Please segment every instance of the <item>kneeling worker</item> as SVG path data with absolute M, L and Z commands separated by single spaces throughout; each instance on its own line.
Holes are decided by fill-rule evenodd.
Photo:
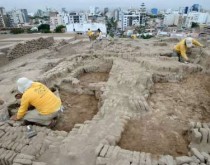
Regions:
M 198 46 L 203 47 L 203 45 L 199 43 L 199 42 L 194 39 L 190 37 L 188 37 L 184 39 L 177 44 L 174 48 L 174 55 L 177 56 L 178 56 L 178 61 L 181 62 L 189 62 L 189 61 L 188 57 L 186 53 L 188 48 L 190 48 L 194 45 Z
M 62 111 L 62 107 L 60 98 L 58 97 L 49 89 L 43 84 L 38 82 L 34 82 L 24 77 L 23 78 L 19 78 L 17 81 L 18 91 L 22 93 L 21 104 L 17 114 L 11 117 L 12 120 L 20 120 L 22 119 L 27 122 L 31 122 L 35 124 L 47 126 L 54 126 L 56 122 L 55 118 L 59 115 L 60 111 Z M 34 110 L 28 111 L 28 107 L 31 105 L 35 107 L 35 109 Z

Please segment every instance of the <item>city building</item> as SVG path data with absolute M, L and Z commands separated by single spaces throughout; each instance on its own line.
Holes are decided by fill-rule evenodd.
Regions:
M 70 14 L 69 12 L 69 22 L 70 24 L 75 23 L 82 23 L 86 21 L 86 17 L 84 13 L 71 12 Z
M 2 28 L 6 27 L 6 21 L 5 20 L 6 12 L 4 7 L 0 7 L 0 28 Z
M 130 26 L 139 25 L 140 23 L 140 12 L 136 11 L 129 11 L 127 12 L 123 12 L 122 17 L 122 19 L 121 24 L 122 24 L 121 28 L 122 30 L 126 30 L 126 28 Z
M 152 16 L 153 15 L 157 15 L 158 13 L 158 9 L 156 8 L 152 8 L 151 11 Z
M 79 24 L 81 23 L 76 23 L 74 24 L 70 24 L 66 25 L 67 32 L 71 33 L 72 32 L 82 33 L 83 34 L 87 32 L 89 28 L 90 29 L 93 31 L 97 31 L 98 27 L 102 32 L 103 34 L 107 34 L 107 31 L 105 23 L 87 23 Z
M 140 23 L 141 26 L 145 26 L 146 24 L 146 8 L 144 3 L 142 3 L 140 9 L 140 21 L 139 19 Z
M 49 13 L 50 19 L 50 29 L 53 30 L 59 25 L 63 25 L 64 23 L 62 17 L 62 15 L 57 12 L 51 12 Z
M 89 8 L 89 16 L 94 16 L 99 14 L 100 12 L 98 7 L 92 6 L 90 7 Z
M 193 4 L 191 8 L 191 11 L 198 12 L 202 11 L 201 10 L 201 6 L 198 4 Z
M 208 13 L 195 12 L 192 12 L 188 13 L 188 14 L 186 18 L 185 26 L 188 28 L 190 28 L 192 26 L 192 22 L 194 22 L 200 24 L 209 24 L 210 22 L 210 14 Z
M 29 19 L 27 10 L 25 9 L 15 9 L 7 13 L 9 23 L 10 27 L 19 27 L 24 25 L 25 24 L 29 23 Z
M 21 11 L 24 22 L 27 23 L 29 22 L 29 19 L 27 9 L 20 9 Z
M 169 26 L 175 25 L 176 27 L 178 25 L 180 16 L 178 13 L 171 13 L 169 14 L 165 14 L 164 17 L 163 24 Z

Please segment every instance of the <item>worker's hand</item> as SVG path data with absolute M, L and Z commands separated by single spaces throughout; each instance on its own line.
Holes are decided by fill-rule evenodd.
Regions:
M 17 115 L 13 115 L 10 119 L 15 121 L 19 120 L 17 118 Z

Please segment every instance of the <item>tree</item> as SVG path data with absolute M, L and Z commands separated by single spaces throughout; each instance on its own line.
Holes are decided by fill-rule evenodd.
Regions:
M 10 33 L 15 34 L 17 34 L 24 33 L 24 29 L 18 28 L 15 28 L 11 29 Z
M 199 27 L 199 24 L 195 22 L 192 22 L 191 28 L 195 28 Z
M 112 33 L 117 30 L 117 27 L 118 21 L 113 18 L 113 16 L 110 20 L 106 15 L 105 21 L 106 19 L 106 23 L 107 29 L 108 34 Z
M 140 34 L 143 33 L 145 33 L 146 32 L 145 27 L 146 26 L 137 26 L 135 29 L 136 32 Z
M 40 24 L 42 25 L 38 26 L 38 31 L 44 33 L 50 33 L 50 25 L 48 24 Z
M 56 33 L 61 33 L 65 32 L 65 30 L 66 26 L 62 25 L 58 25 L 55 30 Z

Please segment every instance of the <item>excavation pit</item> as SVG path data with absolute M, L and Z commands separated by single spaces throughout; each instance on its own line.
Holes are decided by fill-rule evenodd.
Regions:
M 97 115 L 98 109 L 101 105 L 100 102 L 102 91 L 100 91 L 100 88 L 104 87 L 106 81 L 108 80 L 109 76 L 109 72 L 89 72 L 87 73 L 82 73 L 78 78 L 80 83 L 75 86 L 68 83 L 63 82 L 60 87 L 60 95 L 62 102 L 62 103 L 65 108 L 65 109 L 60 118 L 57 125 L 56 124 L 55 130 L 63 130 L 68 132 L 73 128 L 75 124 L 80 124 L 87 120 L 91 120 L 96 113 Z
M 82 86 L 87 86 L 91 83 L 106 82 L 108 80 L 109 76 L 109 72 L 87 72 L 89 73 L 84 73 L 79 76 L 80 84 Z
M 130 120 L 126 126 L 119 144 L 120 147 L 125 149 L 151 153 L 155 155 L 166 155 L 179 156 L 188 155 L 188 147 L 189 143 L 188 130 L 190 121 L 210 123 L 210 76 L 196 74 L 198 75 L 191 75 L 184 79 L 180 82 L 176 83 L 157 83 L 155 84 L 150 97 L 148 100 L 149 105 L 152 107 L 152 111 L 146 115 L 141 117 L 141 118 Z
M 74 126 L 75 124 L 84 123 L 84 121 L 89 120 L 91 120 L 93 117 L 98 111 L 98 101 L 95 97 L 94 95 L 82 94 L 77 94 L 66 92 L 68 91 L 61 90 L 60 93 L 60 95 L 63 105 L 65 108 L 64 112 L 62 113 L 60 118 L 57 124 L 54 129 L 62 131 L 61 130 L 69 132 Z

